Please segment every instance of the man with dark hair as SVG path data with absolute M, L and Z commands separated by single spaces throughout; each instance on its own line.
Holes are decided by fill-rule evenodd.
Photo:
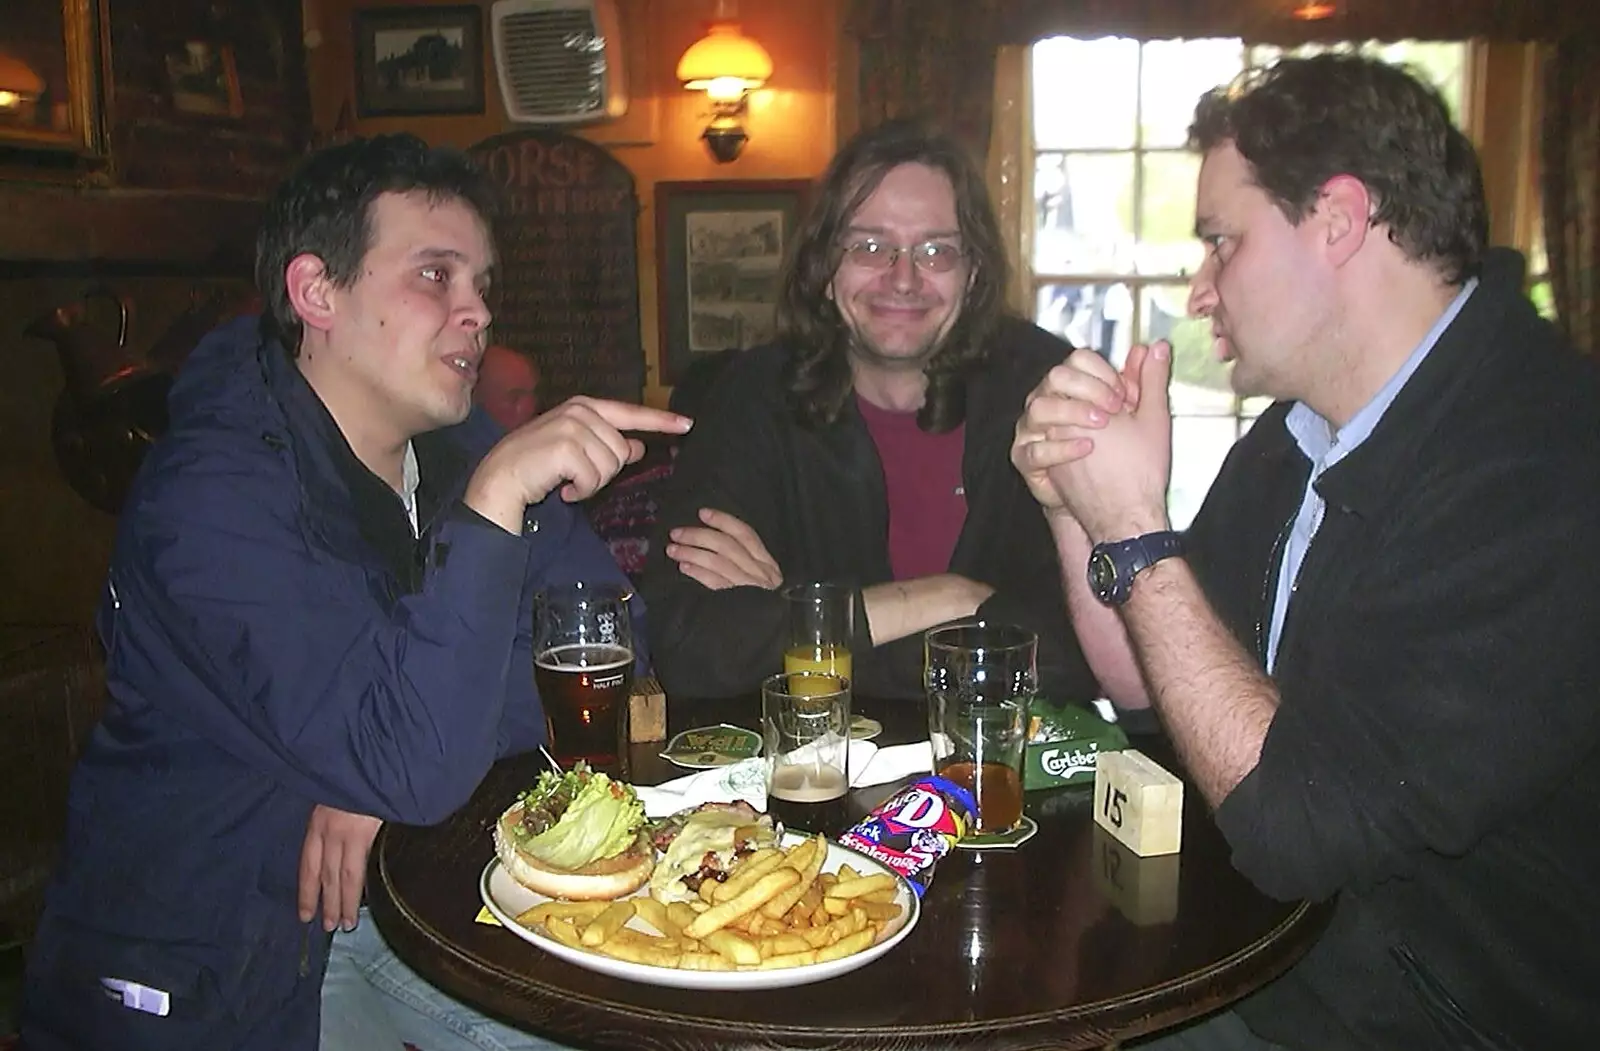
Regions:
M 1599 1021 L 1600 942 L 1593 935 L 1600 899 L 1600 557 L 1589 547 L 1600 539 L 1600 386 L 1591 363 L 1573 352 L 1524 297 L 1521 259 L 1486 247 L 1485 205 L 1476 157 L 1437 93 L 1401 71 L 1364 57 L 1290 59 L 1200 102 L 1191 139 L 1202 155 L 1196 222 L 1207 256 L 1194 281 L 1190 309 L 1209 320 L 1238 392 L 1278 399 L 1231 452 L 1188 534 L 1170 534 L 1164 501 L 1170 465 L 1169 347 L 1136 348 L 1121 373 L 1081 351 L 1045 379 L 1018 425 L 1012 458 L 1048 514 L 1068 576 L 1074 627 L 1113 701 L 1154 706 L 1246 876 L 1275 898 L 1336 899 L 1329 929 L 1298 965 L 1232 1012 L 1150 1043 L 1151 1050 L 1292 1048 L 1307 1051 L 1500 1051 L 1591 1046 Z
M 538 414 L 539 367 L 532 357 L 504 345 L 491 343 L 487 346 L 479 368 L 478 380 L 474 390 L 474 399 L 494 421 L 507 431 L 514 430 Z
M 171 394 L 171 430 L 148 454 L 123 512 L 98 627 L 106 649 L 107 707 L 73 775 L 65 846 L 28 964 L 22 1031 L 31 1051 L 309 1051 L 319 1046 L 319 1002 L 335 926 L 355 927 L 367 853 L 381 820 L 435 823 L 466 801 L 496 757 L 537 747 L 546 727 L 531 673 L 531 599 L 547 582 L 624 579 L 570 502 L 589 496 L 642 450 L 622 429 L 683 433 L 689 421 L 644 407 L 576 398 L 497 442 L 499 431 L 470 403 L 490 316 L 484 300 L 493 266 L 490 183 L 462 156 L 405 135 L 337 145 L 309 159 L 268 204 L 257 247 L 265 314 L 216 329 L 190 354 Z M 422 986 L 392 959 L 362 976 L 386 992 L 419 995 L 323 1047 L 549 1047 L 547 1041 L 469 1028 L 491 1026 Z M 413 1014 L 437 1003 L 453 1024 L 398 1028 Z M 364 1021 L 339 1012 L 339 1027 Z
M 1042 634 L 1041 672 L 1050 691 L 1086 697 L 1094 688 L 1069 633 L 1061 593 L 1037 582 L 1059 578 L 1050 536 L 1005 455 L 1024 394 L 1071 348 L 1032 325 L 1002 316 L 1007 269 L 1004 247 L 981 177 L 959 145 L 912 123 L 891 123 L 861 133 L 841 149 L 824 175 L 814 207 L 800 227 L 781 286 L 776 343 L 739 354 L 711 391 L 700 424 L 677 461 L 642 588 L 651 605 L 658 676 L 669 691 L 702 696 L 744 693 L 783 665 L 786 609 L 778 590 L 783 584 L 829 579 L 855 588 L 853 674 L 858 694 L 922 697 L 922 631 L 973 614 L 1029 626 Z

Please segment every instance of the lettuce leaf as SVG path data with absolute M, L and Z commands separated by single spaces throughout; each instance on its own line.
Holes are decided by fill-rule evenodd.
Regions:
M 633 844 L 644 818 L 643 808 L 631 786 L 613 780 L 604 774 L 596 773 L 588 779 L 558 822 L 544 832 L 523 841 L 521 846 L 546 865 L 575 870 L 592 862 L 619 854 Z

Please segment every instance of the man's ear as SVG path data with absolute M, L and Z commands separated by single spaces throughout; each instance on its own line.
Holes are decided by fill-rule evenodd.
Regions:
M 1362 248 L 1371 227 L 1369 219 L 1376 205 L 1365 184 L 1355 177 L 1343 174 L 1334 176 L 1325 183 L 1317 204 L 1317 211 L 1322 221 L 1329 261 L 1335 266 L 1342 266 Z
M 333 300 L 334 287 L 322 260 L 314 254 L 302 253 L 291 260 L 286 269 L 286 287 L 290 306 L 306 327 L 322 331 L 331 328 L 335 311 Z

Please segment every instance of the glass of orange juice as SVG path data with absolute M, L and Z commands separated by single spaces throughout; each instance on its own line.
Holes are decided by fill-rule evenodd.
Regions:
M 788 603 L 789 637 L 784 659 L 784 673 L 789 674 L 808 671 L 851 678 L 852 666 L 849 645 L 853 629 L 853 589 L 838 584 L 818 582 L 790 586 L 782 591 Z

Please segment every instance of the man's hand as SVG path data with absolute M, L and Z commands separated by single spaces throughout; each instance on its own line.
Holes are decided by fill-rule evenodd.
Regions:
M 298 902 L 300 922 L 309 923 L 316 914 L 320 898 L 324 930 L 331 932 L 342 925 L 346 930 L 354 929 L 358 919 L 369 852 L 382 822 L 379 818 L 344 811 L 319 804 L 315 807 L 309 820 L 300 863 Z
M 738 586 L 754 586 L 769 590 L 776 589 L 783 581 L 782 571 L 754 530 L 733 514 L 703 507 L 698 514 L 703 526 L 686 526 L 671 530 L 665 554 L 678 563 L 681 572 L 712 590 L 722 590 Z
M 693 423 L 688 417 L 644 406 L 576 396 L 507 434 L 482 461 L 470 480 L 464 499 L 467 505 L 512 533 L 520 533 L 525 506 L 539 502 L 559 486 L 562 499 L 573 503 L 591 496 L 626 466 L 643 456 L 643 442 L 626 436 L 623 431 L 644 431 L 675 435 L 685 434 Z
M 1059 427 L 1060 436 L 1045 443 L 1092 438 L 1093 452 L 1078 458 L 1044 455 L 1046 476 L 1065 509 L 1077 519 L 1093 542 L 1121 539 L 1167 528 L 1166 497 L 1171 465 L 1171 423 L 1167 392 L 1171 362 L 1170 346 L 1163 342 L 1154 344 L 1136 360 L 1130 353 L 1130 378 L 1138 399 L 1087 435 L 1081 426 Z
M 1025 400 L 1024 411 L 1017 423 L 1010 458 L 1034 496 L 1049 513 L 1064 510 L 1061 495 L 1048 479 L 1048 469 L 1086 457 L 1094 447 L 1092 432 L 1104 427 L 1112 416 L 1138 407 L 1139 373 L 1148 352 L 1142 344 L 1131 349 L 1121 374 L 1095 352 L 1084 349 L 1075 350 L 1064 363 L 1051 370 Z

